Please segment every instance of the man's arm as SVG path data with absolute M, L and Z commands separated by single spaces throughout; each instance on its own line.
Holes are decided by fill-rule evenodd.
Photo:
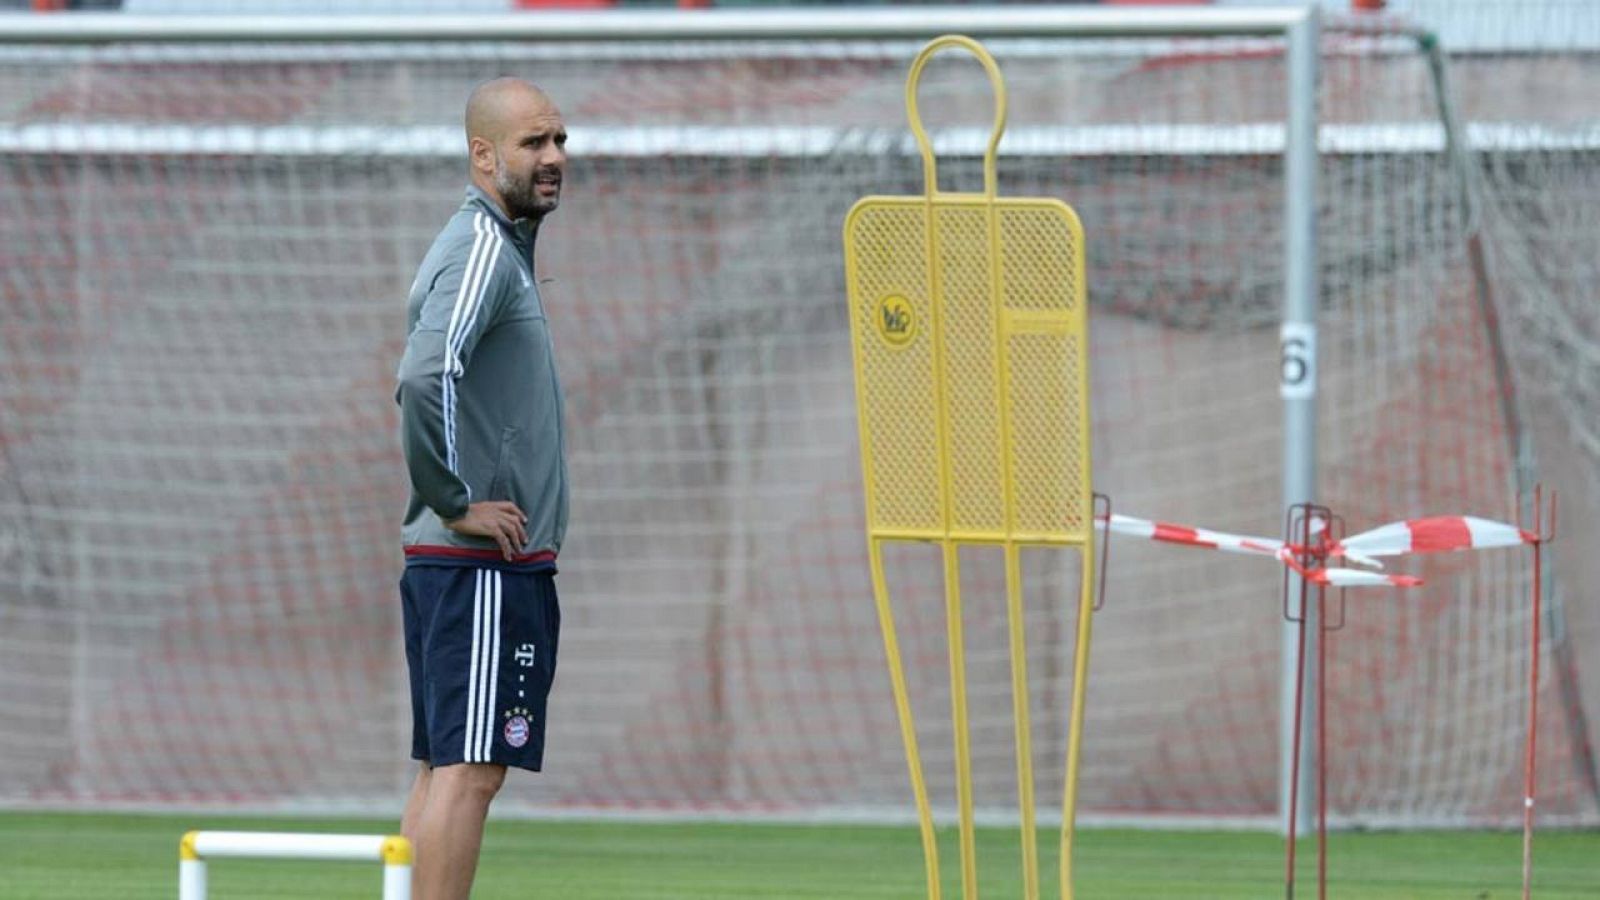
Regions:
M 456 387 L 493 315 L 495 270 L 501 239 L 493 226 L 481 222 L 474 241 L 453 253 L 433 281 L 407 343 L 398 374 L 403 448 L 413 488 L 421 499 L 454 531 L 496 539 L 508 560 L 525 542 L 525 515 L 511 503 L 503 501 L 472 502 L 469 487 L 459 474 L 456 439 Z

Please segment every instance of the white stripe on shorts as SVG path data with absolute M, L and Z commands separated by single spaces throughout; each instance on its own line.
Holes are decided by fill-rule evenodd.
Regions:
M 472 642 L 469 657 L 469 678 L 463 754 L 463 761 L 470 762 L 474 761 L 476 716 L 479 694 L 479 667 L 477 663 L 480 653 L 480 636 L 483 616 L 484 570 L 480 569 L 475 571 Z
M 496 570 L 486 573 L 491 580 L 487 608 L 487 681 L 484 689 L 479 693 L 486 695 L 486 702 L 482 703 L 482 717 L 480 762 L 490 762 L 496 726 L 497 692 L 500 649 L 500 631 L 502 592 L 502 572 Z

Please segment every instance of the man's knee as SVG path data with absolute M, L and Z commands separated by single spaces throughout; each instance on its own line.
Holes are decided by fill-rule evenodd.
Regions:
M 431 789 L 436 790 L 443 787 L 459 797 L 476 799 L 486 802 L 493 799 L 503 784 L 506 776 L 506 767 L 498 765 L 477 763 L 468 763 L 433 769 Z

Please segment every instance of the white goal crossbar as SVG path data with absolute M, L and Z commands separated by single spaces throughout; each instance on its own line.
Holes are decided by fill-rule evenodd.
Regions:
M 1113 9 L 984 7 L 903 7 L 892 9 L 814 10 L 703 10 L 689 15 L 673 10 L 557 11 L 534 14 L 313 15 L 295 16 L 241 15 L 218 16 L 79 13 L 65 16 L 16 16 L 0 24 L 0 40 L 6 43 L 235 42 L 245 38 L 252 42 L 526 41 L 544 43 L 571 41 L 885 39 L 923 39 L 943 32 L 959 32 L 982 38 L 1194 36 L 1281 36 L 1315 16 L 1310 8 L 1287 7 L 1142 10 L 1135 14 Z

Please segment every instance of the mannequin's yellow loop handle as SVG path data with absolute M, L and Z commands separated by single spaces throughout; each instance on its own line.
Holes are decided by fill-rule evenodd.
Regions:
M 988 50 L 974 39 L 961 35 L 944 35 L 931 40 L 920 52 L 911 66 L 906 85 L 906 104 L 910 126 L 917 141 L 924 165 L 925 194 L 930 200 L 937 191 L 936 161 L 930 139 L 923 125 L 918 107 L 917 92 L 924 67 L 938 51 L 948 47 L 965 49 L 978 59 L 988 74 L 995 97 L 995 117 L 983 161 L 984 193 L 991 200 L 997 195 L 996 158 L 998 145 L 1004 132 L 1007 110 L 1006 92 L 1003 78 L 996 62 Z

